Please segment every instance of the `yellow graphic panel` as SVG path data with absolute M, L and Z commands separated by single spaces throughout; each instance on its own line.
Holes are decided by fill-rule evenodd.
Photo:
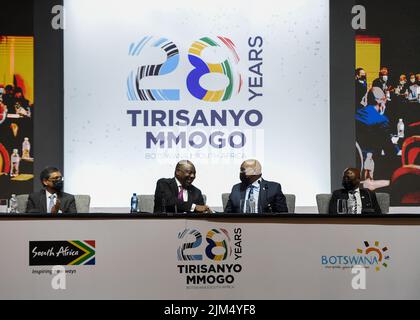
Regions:
M 11 179 L 13 181 L 28 181 L 33 179 L 34 177 L 34 175 L 30 174 L 21 174 Z
M 34 99 L 34 64 L 33 60 L 34 54 L 34 41 L 33 37 L 24 37 L 0 36 L 0 84 L 7 85 L 14 85 L 15 83 L 22 88 L 25 98 L 29 100 L 29 104 L 32 104 Z
M 381 39 L 376 37 L 364 36 L 356 36 L 356 68 L 362 68 L 366 71 L 367 75 L 367 79 L 368 87 L 371 88 L 373 82 L 378 76 L 380 70 L 381 64 Z

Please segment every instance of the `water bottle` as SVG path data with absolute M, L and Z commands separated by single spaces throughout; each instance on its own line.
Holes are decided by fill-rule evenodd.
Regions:
M 12 213 L 19 213 L 18 210 L 18 203 L 17 199 L 16 194 L 12 194 L 11 199 L 9 201 L 9 212 Z
M 131 208 L 130 212 L 133 213 L 137 213 L 138 211 L 139 206 L 138 205 L 138 201 L 137 194 L 135 193 L 133 193 L 133 196 L 131 198 Z
M 399 119 L 398 126 L 397 124 L 398 136 L 400 138 L 404 138 L 405 134 L 405 126 L 402 119 Z

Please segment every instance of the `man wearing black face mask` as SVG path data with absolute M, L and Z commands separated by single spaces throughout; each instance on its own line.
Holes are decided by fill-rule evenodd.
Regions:
M 330 201 L 329 210 L 329 214 L 337 214 L 337 206 L 338 200 L 348 200 L 350 199 L 354 201 L 353 214 L 382 214 L 381 210 L 377 201 L 376 194 L 368 189 L 364 189 L 360 188 L 360 170 L 355 168 L 349 168 L 344 171 L 342 183 L 344 189 L 334 191 L 332 197 Z
M 355 87 L 356 93 L 356 106 L 357 108 L 364 107 L 367 105 L 367 91 L 368 93 L 367 82 L 366 73 L 364 69 L 363 68 L 360 68 L 356 69 Z
M 282 192 L 281 186 L 279 183 L 267 181 L 262 178 L 262 167 L 258 160 L 248 160 L 241 164 L 240 173 L 240 177 L 241 183 L 233 186 L 228 202 L 225 209 L 225 213 L 242 213 L 246 211 L 245 208 L 241 208 L 241 203 L 246 200 L 255 200 L 256 213 L 287 213 L 288 209 L 285 196 Z
M 63 192 L 63 178 L 61 173 L 57 168 L 51 167 L 47 167 L 41 172 L 40 177 L 41 182 L 44 188 L 44 190 L 31 194 L 28 199 L 27 210 L 28 213 L 49 213 L 53 214 L 62 213 L 77 213 L 76 205 L 74 196 Z

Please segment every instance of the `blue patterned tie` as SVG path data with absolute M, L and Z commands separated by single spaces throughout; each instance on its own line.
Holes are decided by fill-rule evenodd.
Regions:
M 55 202 L 54 204 L 55 196 L 56 196 L 54 193 L 52 196 L 51 194 L 49 198 L 50 198 L 48 209 L 48 213 L 51 213 L 53 206 L 54 208 Z

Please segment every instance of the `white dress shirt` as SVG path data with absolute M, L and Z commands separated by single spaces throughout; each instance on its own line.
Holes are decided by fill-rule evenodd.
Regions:
M 257 213 L 259 213 L 259 209 L 258 211 L 259 205 L 259 196 L 261 185 L 262 178 L 260 178 L 251 185 L 249 186 L 247 188 L 245 196 L 245 200 L 249 200 L 249 195 L 251 190 L 251 186 L 253 187 L 253 196 L 255 203 L 255 208 Z M 244 212 L 246 212 L 245 208 L 243 208 L 244 210 Z
M 356 188 L 352 193 L 350 191 L 349 194 L 349 199 L 354 200 L 356 200 L 356 214 L 361 214 L 362 212 L 362 203 L 360 191 L 360 188 Z
M 58 196 L 57 195 L 56 193 L 53 194 L 49 193 L 46 189 L 46 201 L 47 207 L 46 205 L 47 211 L 51 208 L 49 208 L 50 203 L 50 199 L 52 195 L 54 198 L 54 205 L 56 205 Z M 61 213 L 61 211 L 58 211 L 58 213 Z M 50 213 L 51 213 L 51 211 L 47 212 Z

